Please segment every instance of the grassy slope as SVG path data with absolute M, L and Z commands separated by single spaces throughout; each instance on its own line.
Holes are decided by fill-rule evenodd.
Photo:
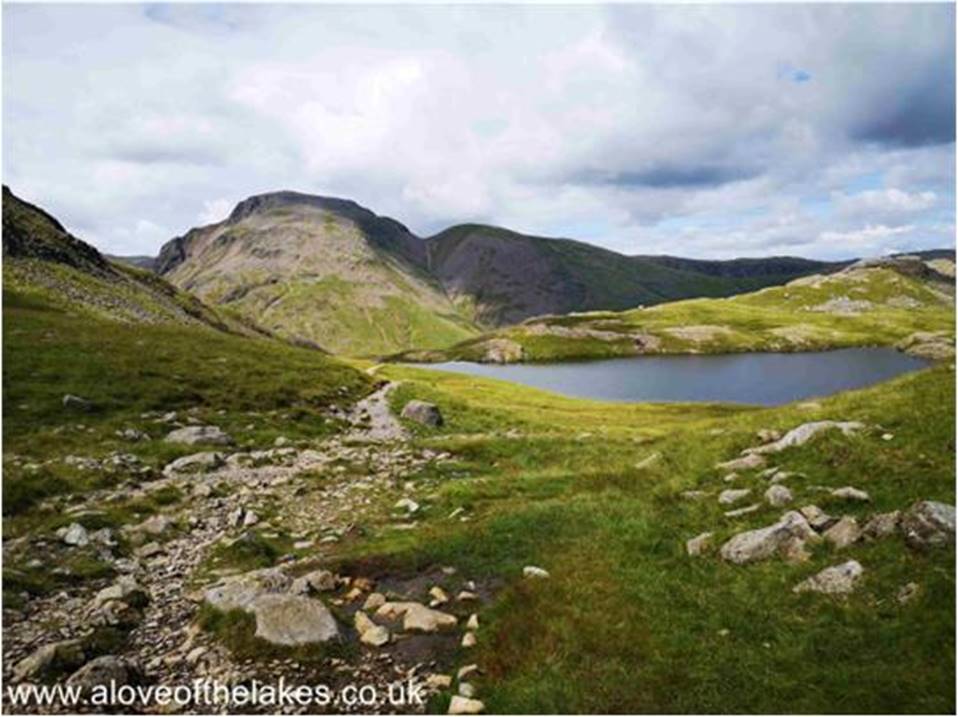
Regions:
M 914 553 L 897 538 L 836 551 L 820 545 L 809 564 L 790 565 L 777 561 L 743 567 L 726 565 L 713 555 L 693 560 L 684 554 L 684 540 L 711 529 L 719 543 L 735 532 L 772 523 L 784 510 L 767 507 L 736 520 L 724 518 L 714 496 L 726 486 L 712 466 L 754 443 L 758 428 L 788 429 L 806 421 L 828 418 L 865 421 L 870 428 L 856 438 L 829 435 L 781 455 L 775 464 L 807 474 L 790 482 L 798 506 L 815 503 L 830 512 L 866 518 L 873 512 L 904 508 L 920 498 L 955 502 L 954 415 L 952 402 L 939 400 L 954 393 L 954 364 L 943 365 L 869 389 L 810 403 L 770 409 L 693 405 L 623 405 L 578 401 L 500 382 L 388 365 L 379 374 L 405 381 L 394 398 L 397 407 L 413 396 L 437 402 L 448 419 L 442 430 L 416 429 L 424 445 L 452 451 L 458 462 L 443 469 L 447 482 L 425 509 L 421 530 L 401 534 L 384 530 L 369 543 L 354 547 L 353 558 L 389 555 L 397 565 L 454 564 L 467 574 L 503 578 L 508 586 L 496 605 L 482 615 L 479 652 L 462 658 L 484 666 L 479 691 L 494 712 L 954 712 L 955 550 Z M 806 576 L 853 556 L 867 569 L 862 587 L 847 600 L 793 594 L 790 588 Z M 837 487 L 850 484 L 868 490 L 874 502 L 866 506 L 837 504 L 812 486 Z M 897 590 L 911 580 L 923 586 L 920 598 L 905 607 L 895 601 Z M 538 564 L 553 573 L 549 581 L 527 582 L 518 577 L 526 564 Z M 699 503 L 680 500 L 678 491 L 695 488 L 710 491 L 711 497 Z M 761 494 L 767 483 L 752 474 L 739 482 Z M 473 521 L 463 524 L 445 517 L 463 505 Z M 662 458 L 645 469 L 635 465 L 655 452 Z
M 158 440 L 133 445 L 115 436 L 118 429 L 137 428 L 158 439 L 169 429 L 140 414 L 146 412 L 187 411 L 199 421 L 214 423 L 233 435 L 239 444 L 267 445 L 280 434 L 290 437 L 321 435 L 335 429 L 324 413 L 331 404 L 347 404 L 369 390 L 369 380 L 359 372 L 316 351 L 289 346 L 270 339 L 237 336 L 197 325 L 187 326 L 168 323 L 136 326 L 69 311 L 47 300 L 43 293 L 6 289 L 3 298 L 4 513 L 18 512 L 18 518 L 4 521 L 4 536 L 49 515 L 30 515 L 30 510 L 45 496 L 105 487 L 125 476 L 80 471 L 61 462 L 69 454 L 102 458 L 114 451 L 134 452 L 156 469 L 178 455 L 196 452 L 196 447 L 171 445 Z M 60 400 L 68 392 L 92 401 L 96 409 L 89 413 L 64 408 Z M 38 466 L 31 468 L 12 459 L 18 454 Z
M 658 338 L 659 347 L 646 353 L 715 353 L 739 351 L 787 351 L 867 345 L 891 345 L 917 331 L 944 331 L 953 336 L 954 326 L 953 298 L 940 294 L 927 284 L 886 269 L 877 268 L 828 276 L 819 282 L 803 279 L 782 287 L 775 287 L 725 299 L 694 299 L 619 313 L 604 312 L 545 318 L 473 339 L 445 351 L 422 356 L 429 360 L 458 359 L 475 360 L 484 354 L 484 342 L 490 338 L 507 338 L 523 346 L 525 360 L 536 361 L 633 355 L 637 352 L 630 334 L 638 332 Z M 851 316 L 812 309 L 840 298 L 872 302 L 872 307 Z M 598 338 L 588 335 L 572 336 L 549 333 L 556 326 L 559 331 L 583 329 L 609 332 L 622 338 Z M 674 329 L 703 326 L 720 328 L 701 337 L 683 337 L 669 332 Z M 914 305 L 901 305 L 902 301 L 918 302 Z

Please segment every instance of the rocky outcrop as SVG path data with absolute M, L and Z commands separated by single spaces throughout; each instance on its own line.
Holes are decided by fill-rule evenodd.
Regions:
M 177 443 L 187 445 L 205 444 L 222 445 L 232 445 L 234 440 L 217 426 L 188 426 L 172 431 L 166 436 L 165 441 L 171 443 Z
M 757 447 L 746 449 L 743 454 L 749 455 L 760 454 L 765 455 L 777 453 L 789 448 L 803 445 L 822 432 L 835 429 L 840 430 L 844 435 L 849 436 L 864 428 L 864 424 L 855 421 L 841 422 L 828 420 L 805 423 L 789 431 L 780 439 Z

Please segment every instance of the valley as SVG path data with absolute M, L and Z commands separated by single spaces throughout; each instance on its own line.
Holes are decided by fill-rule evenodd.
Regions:
M 206 677 L 234 687 L 283 678 L 302 685 L 373 685 L 378 698 L 370 704 L 287 705 L 285 712 L 600 713 L 946 713 L 955 709 L 955 410 L 953 263 L 939 257 L 898 258 L 847 267 L 782 266 L 740 284 L 730 268 L 642 259 L 640 271 L 669 277 L 671 295 L 651 282 L 596 280 L 608 287 L 555 307 L 545 292 L 496 294 L 481 270 L 460 285 L 441 271 L 488 230 L 456 231 L 437 248 L 361 208 L 273 196 L 241 203 L 226 222 L 195 230 L 164 249 L 158 275 L 110 262 L 41 210 L 4 193 L 3 675 L 5 684 L 179 684 Z M 714 402 L 612 402 L 571 398 L 506 381 L 357 356 L 508 363 L 653 354 L 797 351 L 865 346 L 895 348 L 924 359 L 923 367 L 869 387 L 767 407 Z M 388 704 L 388 686 L 412 680 L 422 688 L 423 703 Z M 90 711 L 89 706 L 12 705 L 6 692 L 4 710 L 33 713 Z M 174 711 L 212 711 L 194 700 Z M 170 712 L 152 702 L 139 711 Z

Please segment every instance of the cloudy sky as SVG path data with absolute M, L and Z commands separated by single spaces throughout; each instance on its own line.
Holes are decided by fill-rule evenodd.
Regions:
M 487 222 L 534 234 L 580 238 L 625 253 L 661 253 L 720 258 L 781 254 L 834 258 L 955 245 L 955 9 L 953 5 L 627 6 L 478 6 L 3 5 L 3 179 L 16 193 L 52 211 L 75 233 L 111 253 L 154 254 L 162 242 L 196 225 L 222 220 L 236 202 L 251 194 L 284 188 L 351 198 L 426 235 L 459 221 Z

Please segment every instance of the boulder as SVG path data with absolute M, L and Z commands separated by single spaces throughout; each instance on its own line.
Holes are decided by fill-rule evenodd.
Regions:
M 166 436 L 165 441 L 171 443 L 176 443 L 188 445 L 204 444 L 225 445 L 231 445 L 234 440 L 217 426 L 188 426 L 172 431 Z
M 304 597 L 284 594 L 264 593 L 253 599 L 252 608 L 256 618 L 256 629 L 255 636 L 277 645 L 292 646 L 335 641 L 340 638 L 339 628 L 334 617 L 327 607 L 320 601 Z
M 792 502 L 793 498 L 791 491 L 787 488 L 781 485 L 776 484 L 768 488 L 764 494 L 764 498 L 768 504 L 774 507 L 782 507 Z
M 77 547 L 83 547 L 89 544 L 90 539 L 87 531 L 80 523 L 73 523 L 68 526 L 57 531 L 57 534 L 65 544 Z
M 230 578 L 206 590 L 204 594 L 204 600 L 211 606 L 224 612 L 236 609 L 252 612 L 255 600 L 262 595 L 286 592 L 293 585 L 290 577 L 280 570 L 275 568 L 266 568 Z
M 523 569 L 523 577 L 528 578 L 541 579 L 550 577 L 549 571 L 536 566 L 525 566 Z
M 421 424 L 426 426 L 437 427 L 443 425 L 443 417 L 438 407 L 434 404 L 417 400 L 410 400 L 403 408 L 401 412 L 401 417 Z
M 822 534 L 825 540 L 833 544 L 838 549 L 842 549 L 856 542 L 861 536 L 861 531 L 857 521 L 854 517 L 848 516 L 844 516 Z
M 720 505 L 730 505 L 743 499 L 751 494 L 751 489 L 730 489 L 724 490 L 719 494 L 718 501 Z
M 794 541 L 815 541 L 820 539 L 801 514 L 790 510 L 777 523 L 763 528 L 747 531 L 735 535 L 722 546 L 720 552 L 722 558 L 736 564 L 743 564 L 769 558 L 786 550 L 795 550 Z
M 866 502 L 870 501 L 870 497 L 868 493 L 862 490 L 849 486 L 844 487 L 833 490 L 830 495 L 835 498 L 849 501 Z
M 812 505 L 801 507 L 800 512 L 806 519 L 813 529 L 820 532 L 828 528 L 834 521 L 834 520 L 817 506 Z
M 403 619 L 403 629 L 408 632 L 432 633 L 455 627 L 458 621 L 455 616 L 428 608 L 418 603 L 412 603 L 405 612 Z
M 72 394 L 65 394 L 62 399 L 62 404 L 64 408 L 78 410 L 84 412 L 91 412 L 94 408 L 94 404 L 88 400 Z
M 375 623 L 362 611 L 357 611 L 354 616 L 354 624 L 362 643 L 374 646 L 379 647 L 388 643 L 390 639 L 390 634 L 388 629 Z
M 863 423 L 857 422 L 839 422 L 827 420 L 805 423 L 787 432 L 782 438 L 758 447 L 746 449 L 745 454 L 750 455 L 762 454 L 766 455 L 780 452 L 788 448 L 804 445 L 815 436 L 825 431 L 837 429 L 847 436 L 865 427 Z
M 132 661 L 121 657 L 110 655 L 104 655 L 91 661 L 72 674 L 67 680 L 67 685 L 82 687 L 84 691 L 91 691 L 98 686 L 105 686 L 114 685 L 118 687 L 122 685 L 135 685 L 142 682 L 143 676 L 138 666 Z
M 955 540 L 955 506 L 935 501 L 920 501 L 907 510 L 901 518 L 901 528 L 908 545 L 915 548 L 933 547 L 954 544 Z
M 337 586 L 336 576 L 330 571 L 321 569 L 306 574 L 295 579 L 289 591 L 295 594 L 303 594 L 327 592 L 335 590 Z
M 147 593 L 136 581 L 131 575 L 123 575 L 112 585 L 99 591 L 94 598 L 93 603 L 95 607 L 100 607 L 111 601 L 119 601 L 135 607 L 141 607 L 150 601 Z
M 698 556 L 705 552 L 710 546 L 713 533 L 709 532 L 704 532 L 699 535 L 686 541 L 686 548 L 688 556 Z
M 68 670 L 75 669 L 83 664 L 85 657 L 80 640 L 65 640 L 44 645 L 37 649 L 28 656 L 17 663 L 13 669 L 14 678 L 18 681 L 31 680 L 41 676 L 45 673 L 52 670 Z
M 213 471 L 224 465 L 225 460 L 223 454 L 216 452 L 202 452 L 178 458 L 166 465 L 163 470 L 164 474 L 168 476 L 181 473 L 193 473 Z
M 901 518 L 901 514 L 898 510 L 885 513 L 874 514 L 865 525 L 862 531 L 863 536 L 868 539 L 877 539 L 890 536 L 897 532 Z
M 809 591 L 835 595 L 847 594 L 853 591 L 863 572 L 861 564 L 854 560 L 850 560 L 844 563 L 824 569 L 815 575 L 803 581 L 794 587 L 793 591 L 797 593 Z
M 386 598 L 382 593 L 374 592 L 369 595 L 362 607 L 363 610 L 372 611 L 378 610 L 383 605 L 386 603 Z
M 451 699 L 448 710 L 448 714 L 453 715 L 471 715 L 480 714 L 485 708 L 484 703 L 478 700 L 457 695 L 453 695 Z

